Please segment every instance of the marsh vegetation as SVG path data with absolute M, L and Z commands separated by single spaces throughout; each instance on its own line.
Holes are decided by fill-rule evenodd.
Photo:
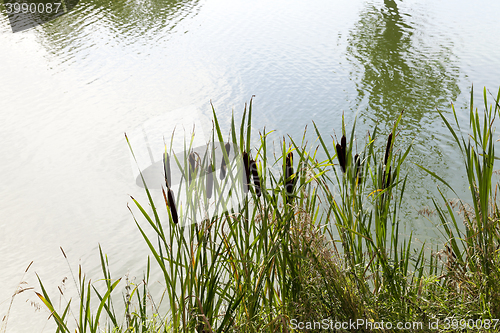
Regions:
M 399 231 L 405 220 L 400 215 L 407 182 L 404 172 L 411 146 L 400 146 L 398 128 L 405 117 L 404 112 L 395 117 L 392 132 L 382 135 L 376 127 L 364 137 L 357 136 L 355 123 L 347 129 L 342 118 L 342 132 L 335 136 L 321 134 L 314 123 L 312 131 L 318 139 L 311 144 L 303 138 L 286 137 L 274 151 L 266 133 L 261 131 L 258 146 L 253 148 L 251 134 L 252 102 L 246 107 L 239 125 L 232 119 L 229 140 L 224 138 L 215 111 L 212 141 L 225 148 L 228 142 L 236 149 L 244 164 L 246 190 L 239 206 L 195 223 L 177 223 L 183 212 L 174 207 L 167 178 L 164 188 L 164 201 L 156 202 L 146 186 L 148 202 L 132 201 L 141 214 L 132 216 L 150 251 L 150 258 L 144 258 L 146 271 L 142 284 L 131 285 L 111 276 L 106 255 L 101 250 L 102 278 L 97 285 L 89 281 L 81 270 L 75 278 L 80 298 L 68 303 L 59 311 L 41 280 L 38 296 L 50 311 L 57 325 L 57 332 L 185 332 L 272 332 L 315 331 L 307 328 L 293 330 L 292 322 L 346 322 L 362 319 L 369 322 L 423 322 L 423 327 L 411 331 L 498 331 L 495 319 L 500 318 L 499 210 L 494 179 L 495 139 L 494 127 L 500 111 L 500 91 L 489 106 L 486 88 L 484 94 L 484 112 L 478 112 L 471 95 L 468 129 L 458 122 L 456 113 L 439 113 L 461 152 L 473 201 L 451 200 L 444 194 L 453 191 L 437 170 L 422 169 L 441 184 L 432 209 L 442 235 L 442 243 L 434 248 L 414 242 Z M 197 170 L 191 156 L 186 156 L 186 184 L 205 197 L 221 188 L 217 181 L 223 174 Z M 148 284 L 152 264 L 160 269 L 165 289 L 163 294 L 151 293 Z M 124 284 L 123 304 L 115 307 L 117 287 Z M 159 210 L 166 210 L 169 218 L 161 220 Z M 190 177 L 197 172 L 206 172 L 207 177 Z M 162 302 L 167 304 L 169 311 L 159 311 Z M 437 321 L 439 325 L 431 329 L 428 323 Z M 372 331 L 364 326 L 357 331 Z

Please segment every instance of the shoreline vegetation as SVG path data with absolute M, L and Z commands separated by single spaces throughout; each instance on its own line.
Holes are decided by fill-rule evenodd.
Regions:
M 376 127 L 363 139 L 355 138 L 355 123 L 348 132 L 342 118 L 342 137 L 332 139 L 321 135 L 314 124 L 317 146 L 310 150 L 304 136 L 298 141 L 291 137 L 282 139 L 280 156 L 272 155 L 267 131 L 260 133 L 260 146 L 251 148 L 252 101 L 246 106 L 240 125 L 232 119 L 229 142 L 242 158 L 245 174 L 243 199 L 237 207 L 196 223 L 177 223 L 184 209 L 197 209 L 195 205 L 176 208 L 168 180 L 170 158 L 167 151 L 164 158 L 166 181 L 163 187 L 164 202 L 155 202 L 146 185 L 148 202 L 141 203 L 131 198 L 141 215 L 133 217 L 150 251 L 143 283 L 125 286 L 122 304 L 115 305 L 121 279 L 111 277 L 107 257 L 100 248 L 103 278 L 92 284 L 80 270 L 76 279 L 79 298 L 62 305 L 54 303 L 41 280 L 37 295 L 49 310 L 59 332 L 395 332 L 402 330 L 412 332 L 498 332 L 500 328 L 500 256 L 500 212 L 497 199 L 497 184 L 493 183 L 495 152 L 494 122 L 500 115 L 500 89 L 492 105 L 488 105 L 486 88 L 484 94 L 484 114 L 476 110 L 471 92 L 468 135 L 464 136 L 453 107 L 453 122 L 439 112 L 461 152 L 473 202 L 447 200 L 443 192 L 433 199 L 435 214 L 442 232 L 442 245 L 431 253 L 400 234 L 399 228 L 403 223 L 400 213 L 407 182 L 403 167 L 411 147 L 398 146 L 398 126 L 404 118 L 404 113 L 397 116 L 390 135 L 381 137 Z M 184 156 L 185 178 L 195 200 L 212 194 L 212 180 L 231 176 L 228 158 L 229 149 L 213 109 L 214 125 L 212 141 L 226 148 L 224 171 L 213 173 L 196 168 L 195 156 Z M 166 288 L 164 294 L 151 294 L 148 287 L 151 265 L 157 265 Z M 438 172 L 419 167 L 454 192 Z M 160 220 L 160 210 L 168 211 L 168 220 Z M 159 311 L 161 302 L 168 304 L 168 312 Z M 213 191 L 220 189 L 215 181 Z M 316 160 L 324 154 L 325 160 Z

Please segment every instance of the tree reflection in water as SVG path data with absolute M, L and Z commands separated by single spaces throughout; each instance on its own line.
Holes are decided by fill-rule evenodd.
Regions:
M 359 107 L 365 99 L 368 104 L 363 116 L 390 126 L 399 112 L 405 110 L 405 122 L 415 128 L 421 126 L 420 122 L 425 115 L 434 118 L 436 106 L 442 109 L 449 108 L 449 102 L 455 100 L 460 93 L 458 85 L 459 71 L 458 64 L 452 53 L 453 42 L 449 41 L 448 45 L 433 45 L 432 32 L 426 31 L 413 20 L 411 14 L 401 12 L 394 0 L 384 0 L 384 6 L 380 8 L 370 5 L 360 14 L 360 19 L 352 30 L 348 38 L 347 58 L 357 69 L 351 74 L 356 83 L 357 95 L 356 103 Z

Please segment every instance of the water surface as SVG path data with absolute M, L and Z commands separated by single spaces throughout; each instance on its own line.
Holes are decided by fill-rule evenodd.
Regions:
M 123 133 L 154 117 L 187 105 L 196 105 L 210 115 L 210 100 L 227 126 L 232 109 L 238 117 L 247 101 L 254 95 L 254 128 L 276 129 L 275 140 L 285 134 L 300 135 L 313 119 L 325 135 L 340 133 L 342 112 L 349 126 L 357 114 L 360 136 L 376 124 L 387 134 L 398 114 L 404 110 L 400 140 L 415 143 L 410 159 L 440 173 L 462 192 L 466 191 L 456 148 L 452 145 L 450 136 L 438 117 L 436 108 L 450 113 L 450 103 L 454 102 L 461 118 L 466 119 L 470 87 L 474 83 L 479 99 L 483 85 L 495 93 L 500 83 L 500 48 L 498 12 L 500 4 L 487 1 L 335 1 L 317 0 L 312 2 L 215 0 L 184 1 L 132 0 L 118 1 L 82 0 L 71 13 L 46 24 L 20 33 L 12 34 L 2 7 L 0 17 L 0 149 L 2 181 L 0 187 L 0 316 L 6 313 L 10 298 L 28 264 L 35 261 L 25 279 L 31 285 L 36 285 L 35 271 L 40 275 L 54 296 L 64 277 L 69 277 L 64 288 L 71 289 L 72 281 L 69 268 L 59 249 L 63 247 L 76 274 L 79 262 L 93 279 L 99 276 L 98 243 L 109 256 L 113 274 L 118 277 L 128 272 L 139 277 L 144 267 L 147 250 L 127 207 L 130 194 L 145 202 L 143 190 L 136 186 Z M 25 332 L 54 331 L 45 309 L 38 311 L 34 294 L 26 291 L 16 297 L 8 323 L 8 331 Z M 410 164 L 408 170 L 412 184 L 408 193 L 408 211 L 413 213 L 429 203 L 436 184 Z M 437 232 L 425 219 L 409 214 L 404 233 L 417 229 L 419 239 L 433 239 Z

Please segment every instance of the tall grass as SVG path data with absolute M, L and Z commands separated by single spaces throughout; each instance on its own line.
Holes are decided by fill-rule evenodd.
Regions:
M 404 152 L 396 151 L 395 144 L 398 135 L 397 129 L 403 115 L 401 114 L 395 121 L 392 131 L 387 138 L 385 150 L 377 154 L 375 142 L 378 136 L 378 128 L 369 134 L 361 151 L 355 153 L 354 124 L 349 140 L 346 139 L 345 126 L 340 142 L 335 144 L 340 170 L 333 166 L 333 180 L 325 174 L 321 183 L 326 195 L 340 239 L 346 269 L 356 277 L 358 287 L 366 293 L 369 289 L 375 296 L 376 300 L 391 307 L 392 317 L 399 320 L 407 318 L 411 315 L 411 301 L 416 295 L 416 287 L 423 275 L 423 246 L 414 258 L 410 252 L 412 244 L 406 239 L 402 241 L 399 239 L 400 211 L 405 189 L 407 178 L 401 174 L 401 168 L 411 148 L 411 144 Z M 323 149 L 328 156 L 328 162 L 332 161 L 329 148 L 316 128 L 317 133 Z M 336 185 L 339 195 L 336 196 L 331 187 Z M 409 265 L 412 258 L 413 271 Z
M 132 198 L 140 216 L 132 215 L 154 261 L 161 271 L 166 288 L 165 295 L 170 311 L 161 314 L 148 289 L 150 262 L 142 285 L 132 288 L 127 284 L 124 300 L 125 316 L 116 315 L 112 294 L 121 280 L 111 279 L 107 257 L 100 251 L 104 286 L 99 290 L 78 271 L 79 312 L 73 312 L 69 301 L 61 313 L 57 312 L 42 283 L 40 297 L 50 311 L 61 332 L 69 332 L 68 318 L 75 322 L 77 332 L 96 332 L 102 328 L 109 332 L 291 332 L 293 322 L 330 320 L 336 322 L 363 319 L 371 323 L 383 321 L 422 321 L 421 331 L 429 331 L 428 321 L 440 319 L 439 332 L 456 331 L 454 327 L 447 327 L 445 319 L 450 317 L 467 320 L 490 320 L 499 317 L 500 292 L 496 282 L 500 276 L 498 219 L 500 215 L 493 186 L 494 149 L 493 124 L 499 109 L 500 90 L 493 107 L 488 108 L 485 90 L 484 99 L 486 110 L 482 119 L 474 109 L 471 91 L 470 136 L 459 138 L 460 129 L 454 109 L 457 130 L 439 113 L 461 150 L 473 200 L 471 204 L 459 201 L 463 223 L 443 192 L 434 204 L 446 238 L 437 253 L 427 254 L 424 245 L 416 248 L 409 238 L 402 238 L 399 228 L 403 222 L 400 214 L 407 182 L 404 166 L 412 145 L 400 149 L 398 128 L 404 119 L 403 113 L 397 116 L 390 134 L 380 135 L 377 127 L 360 142 L 355 135 L 355 122 L 348 133 L 342 117 L 342 137 L 329 141 L 313 125 L 317 140 L 312 147 L 306 140 L 306 130 L 300 140 L 283 138 L 275 155 L 267 132 L 260 132 L 257 147 L 252 149 L 252 100 L 243 113 L 241 123 L 231 119 L 229 140 L 225 142 L 215 110 L 211 146 L 222 149 L 223 161 L 220 173 L 216 172 L 213 150 L 201 155 L 192 154 L 192 139 L 181 161 L 166 148 L 164 156 L 165 176 L 162 202 L 155 202 L 144 180 L 148 200 L 145 205 Z M 172 162 L 182 167 L 186 204 L 176 205 L 172 188 L 169 169 Z M 206 214 L 212 195 L 223 199 L 211 204 L 219 207 L 214 215 Z M 234 167 L 229 157 L 230 149 L 244 164 Z M 160 219 L 160 209 L 169 212 L 166 220 Z M 239 199 L 237 206 L 228 204 L 231 197 Z M 444 182 L 438 174 L 423 167 L 431 175 Z M 465 330 L 478 331 L 477 327 L 465 326 Z M 356 329 L 361 332 L 372 330 L 363 326 Z
M 468 203 L 462 200 L 457 203 L 464 221 L 460 223 L 453 212 L 452 204 L 441 194 L 445 207 L 444 209 L 434 199 L 434 204 L 446 236 L 446 253 L 448 257 L 444 278 L 457 289 L 459 293 L 469 293 L 468 298 L 474 298 L 479 301 L 479 309 L 481 314 L 495 318 L 500 317 L 500 289 L 498 282 L 500 275 L 499 247 L 500 243 L 500 211 L 498 207 L 497 194 L 498 184 L 493 183 L 495 154 L 495 143 L 494 132 L 495 120 L 500 111 L 500 88 L 493 104 L 488 107 L 486 87 L 483 94 L 485 108 L 482 117 L 473 103 L 473 89 L 471 89 L 469 120 L 469 134 L 464 138 L 454 106 L 453 111 L 456 129 L 440 111 L 440 116 L 452 135 L 462 154 L 472 202 Z M 434 173 L 427 170 L 432 175 L 451 188 L 448 184 Z

